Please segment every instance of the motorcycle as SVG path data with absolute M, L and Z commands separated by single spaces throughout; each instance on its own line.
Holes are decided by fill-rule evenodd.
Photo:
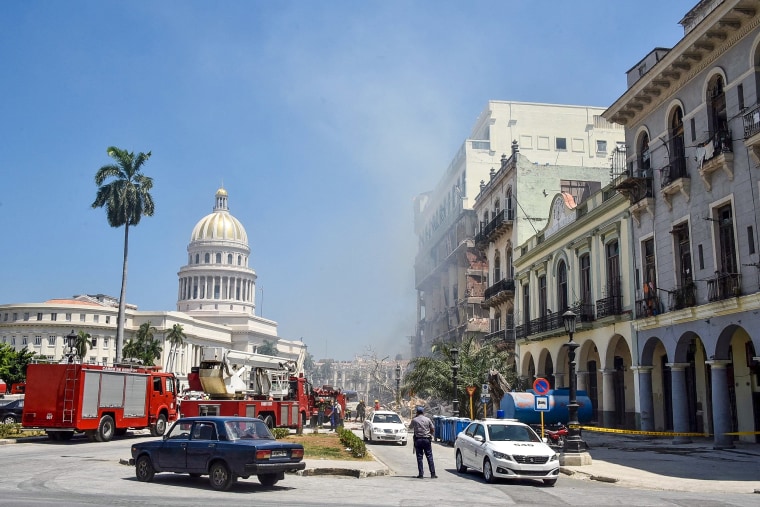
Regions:
M 555 430 L 545 429 L 545 435 L 548 439 L 549 446 L 559 447 L 563 447 L 564 443 L 569 431 L 567 427 L 564 424 L 560 423 Z

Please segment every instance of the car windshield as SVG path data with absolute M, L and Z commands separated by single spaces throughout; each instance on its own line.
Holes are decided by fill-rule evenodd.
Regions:
M 373 418 L 373 423 L 391 423 L 402 424 L 400 417 L 396 414 L 375 414 Z
M 225 427 L 229 440 L 249 439 L 266 440 L 274 440 L 274 437 L 264 422 L 258 419 L 247 419 L 243 420 L 225 421 Z
M 536 433 L 527 426 L 498 424 L 489 424 L 488 427 L 489 440 L 494 441 L 508 441 L 531 442 L 540 442 L 541 440 Z

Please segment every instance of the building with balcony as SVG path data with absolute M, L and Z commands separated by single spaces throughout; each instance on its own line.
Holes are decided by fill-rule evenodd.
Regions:
M 459 342 L 467 334 L 494 339 L 512 339 L 505 334 L 511 327 L 506 309 L 497 319 L 491 305 L 501 302 L 509 291 L 510 270 L 506 249 L 501 247 L 496 277 L 490 264 L 496 259 L 484 246 L 493 240 L 517 242 L 517 223 L 541 228 L 546 221 L 544 208 L 559 189 L 565 167 L 578 167 L 579 180 L 599 182 L 609 178 L 609 156 L 624 139 L 623 128 L 601 118 L 602 108 L 498 101 L 490 101 L 473 128 L 470 138 L 465 141 L 433 190 L 415 198 L 415 227 L 419 248 L 415 261 L 415 285 L 418 293 L 416 330 L 411 340 L 413 356 L 429 354 L 433 343 L 440 341 Z M 520 169 L 531 173 L 533 187 L 523 186 L 523 201 L 510 200 L 494 178 L 497 173 L 504 173 L 509 160 L 520 164 Z M 485 188 L 489 194 L 480 211 L 475 211 L 476 198 Z M 518 146 L 524 157 L 508 156 Z M 486 292 L 490 305 L 482 305 Z
M 757 240 L 760 191 L 760 70 L 760 4 L 747 0 L 702 0 L 680 20 L 685 35 L 672 49 L 656 48 L 628 71 L 628 90 L 603 114 L 608 120 L 625 126 L 627 149 L 614 168 L 616 189 L 626 197 L 634 223 L 632 264 L 635 270 L 634 338 L 637 380 L 637 409 L 642 429 L 714 433 L 715 448 L 730 447 L 735 438 L 756 441 L 756 434 L 731 435 L 735 432 L 757 432 L 760 427 L 760 370 L 757 351 L 760 344 L 760 257 Z M 689 439 L 679 436 L 677 442 Z
M 514 278 L 515 333 L 518 372 L 525 385 L 531 385 L 537 376 L 546 378 L 553 388 L 568 388 L 570 381 L 563 314 L 569 310 L 577 314 L 577 329 L 573 339 L 580 345 L 576 354 L 578 389 L 586 391 L 593 406 L 594 420 L 605 427 L 621 427 L 632 428 L 636 426 L 633 366 L 634 345 L 631 326 L 634 303 L 632 285 L 633 273 L 630 243 L 631 223 L 628 200 L 610 184 L 577 203 L 570 193 L 556 193 L 543 215 L 549 216 L 546 226 L 515 247 L 513 264 Z

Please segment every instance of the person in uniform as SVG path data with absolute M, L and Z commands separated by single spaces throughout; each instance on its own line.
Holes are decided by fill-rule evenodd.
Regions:
M 424 408 L 421 406 L 416 406 L 416 415 L 411 422 L 410 427 L 413 431 L 413 439 L 418 468 L 418 478 L 422 479 L 424 477 L 423 452 L 426 458 L 431 478 L 437 478 L 432 451 L 432 441 L 435 435 L 435 430 L 434 425 L 431 419 L 424 415 Z

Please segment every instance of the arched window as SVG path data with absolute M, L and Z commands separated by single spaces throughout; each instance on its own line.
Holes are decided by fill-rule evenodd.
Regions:
M 222 258 L 221 253 L 216 253 L 215 260 L 216 258 L 215 262 L 218 264 L 221 264 L 222 260 Z
M 513 262 L 512 249 L 507 249 L 505 257 L 505 273 L 506 271 L 505 277 L 508 279 L 514 279 L 514 273 Z
M 711 138 L 713 154 L 719 154 L 725 151 L 731 151 L 731 147 L 730 138 L 728 130 L 728 120 L 726 110 L 726 100 L 724 88 L 723 76 L 717 75 L 711 81 L 708 87 L 708 94 L 707 101 L 710 115 L 708 119 Z
M 565 261 L 561 260 L 558 265 L 557 272 L 557 287 L 558 307 L 558 312 L 563 313 L 569 309 L 568 300 L 568 290 L 567 269 Z
M 494 260 L 493 282 L 492 285 L 497 283 L 502 279 L 501 270 L 501 263 L 499 255 L 497 251 Z
M 210 263 L 210 253 L 206 253 L 204 258 L 204 262 L 207 264 Z
M 196 254 L 195 257 L 195 264 L 199 264 L 199 254 Z
M 241 265 L 242 261 L 242 256 L 240 255 L 238 255 L 237 264 L 239 266 Z
M 232 254 L 228 254 L 227 259 L 227 264 L 230 264 L 230 266 L 233 262 L 233 258 Z
M 684 137 L 683 112 L 680 107 L 676 107 L 672 114 L 670 124 L 670 162 L 668 172 L 663 171 L 663 178 L 666 178 L 665 185 L 669 184 L 678 179 L 686 176 L 685 142 Z
M 651 177 L 651 166 L 649 144 L 649 137 L 646 132 L 641 135 L 639 140 L 637 154 L 638 152 L 638 158 L 639 174 L 634 176 L 647 177 Z
M 514 211 L 513 202 L 512 189 L 513 188 L 509 187 L 506 193 L 505 200 L 506 220 L 514 220 Z

